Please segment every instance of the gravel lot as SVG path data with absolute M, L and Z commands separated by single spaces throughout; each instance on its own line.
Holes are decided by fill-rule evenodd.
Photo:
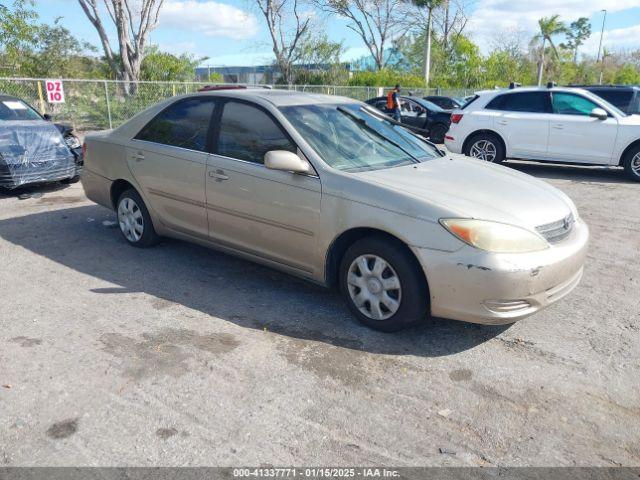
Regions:
M 510 327 L 489 327 L 437 319 L 422 327 L 389 336 L 356 325 L 337 295 L 263 267 L 193 245 L 167 240 L 157 248 L 144 250 L 128 247 L 113 224 L 116 215 L 87 201 L 79 184 L 35 189 L 42 197 L 19 200 L 15 194 L 0 197 L 0 466 L 49 465 L 376 465 L 399 466 L 448 465 L 559 465 L 640 466 L 640 184 L 628 183 L 620 170 L 511 164 L 515 168 L 548 180 L 571 196 L 592 230 L 592 240 L 584 278 L 574 293 L 549 309 Z

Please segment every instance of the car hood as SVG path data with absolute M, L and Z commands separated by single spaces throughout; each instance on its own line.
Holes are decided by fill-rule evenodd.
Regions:
M 46 121 L 0 121 L 0 158 L 3 163 L 9 165 L 24 165 L 30 163 L 34 163 L 74 161 L 74 155 L 66 145 L 60 132 L 54 124 Z
M 631 126 L 640 127 L 640 115 L 638 114 L 630 114 L 626 116 L 619 119 L 619 123 L 622 125 L 626 125 Z
M 512 224 L 531 229 L 537 226 L 559 220 L 576 211 L 573 203 L 566 195 L 550 185 L 531 176 L 509 168 L 472 159 L 443 157 L 419 164 L 357 173 L 360 178 L 423 201 L 432 206 L 442 213 L 461 218 L 475 218 Z M 436 217 L 427 220 L 438 220 Z

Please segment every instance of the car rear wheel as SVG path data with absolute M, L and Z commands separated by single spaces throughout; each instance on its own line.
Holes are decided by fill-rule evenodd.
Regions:
M 628 177 L 636 181 L 640 181 L 640 144 L 630 150 L 626 155 L 624 160 L 623 165 Z
M 350 309 L 360 322 L 371 328 L 385 332 L 394 332 L 425 319 L 428 313 L 429 299 L 428 289 L 421 268 L 413 256 L 400 244 L 382 237 L 370 237 L 359 240 L 348 249 L 342 260 L 340 268 L 340 290 Z
M 488 133 L 482 133 L 473 136 L 467 143 L 463 153 L 466 155 L 484 161 L 495 163 L 499 163 L 503 161 L 505 157 L 505 153 L 502 144 L 495 135 Z
M 432 127 L 430 134 L 430 140 L 435 143 L 443 143 L 445 135 L 448 129 L 447 125 L 441 124 L 437 124 Z
M 146 247 L 154 245 L 158 243 L 160 238 L 155 231 L 151 218 L 144 202 L 138 193 L 133 189 L 129 189 L 122 193 L 119 198 L 117 204 L 117 212 L 118 222 L 121 232 L 128 243 L 136 247 Z

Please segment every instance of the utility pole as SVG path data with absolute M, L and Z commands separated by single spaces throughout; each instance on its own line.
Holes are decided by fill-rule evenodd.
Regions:
M 607 10 L 603 8 L 602 12 L 604 12 L 600 39 L 598 52 L 596 62 L 600 61 L 600 58 L 602 46 L 603 36 L 606 18 Z

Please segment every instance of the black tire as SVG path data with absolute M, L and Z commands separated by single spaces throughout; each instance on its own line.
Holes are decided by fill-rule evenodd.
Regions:
M 156 232 L 147 208 L 142 198 L 135 189 L 128 189 L 120 195 L 116 204 L 116 212 L 118 216 L 118 222 L 119 228 L 124 238 L 130 245 L 141 248 L 149 247 L 158 244 L 160 239 Z M 122 202 L 127 200 L 132 200 L 135 206 L 132 209 L 133 212 L 139 211 L 142 217 L 142 223 L 138 222 L 142 227 L 142 233 L 137 240 L 132 238 L 125 233 L 126 225 L 121 219 L 119 213 Z
M 75 175 L 75 176 L 65 179 L 61 180 L 61 183 L 66 184 L 72 184 L 76 183 L 80 180 L 80 176 L 79 175 Z
M 640 145 L 636 145 L 636 146 L 632 148 L 626 153 L 622 163 L 626 173 L 629 178 L 635 181 L 640 182 Z M 635 165 L 636 171 L 633 170 Z
M 431 128 L 430 135 L 430 140 L 434 143 L 440 144 L 444 142 L 444 138 L 447 131 L 448 131 L 448 127 L 444 124 L 438 123 Z
M 478 142 L 485 141 L 492 145 L 495 150 L 495 156 L 491 163 L 501 163 L 505 158 L 505 150 L 501 141 L 498 136 L 492 133 L 479 133 L 472 136 L 466 143 L 463 152 L 467 156 L 477 158 L 472 155 L 471 152 L 472 147 Z
M 373 236 L 359 240 L 349 247 L 342 259 L 339 271 L 339 281 L 340 291 L 345 301 L 356 318 L 362 323 L 370 328 L 384 332 L 394 332 L 423 321 L 428 317 L 429 309 L 429 293 L 422 269 L 407 247 L 397 241 L 380 236 Z M 401 288 L 395 294 L 391 289 L 388 294 L 394 295 L 400 301 L 397 310 L 390 317 L 382 319 L 374 319 L 362 313 L 352 298 L 349 285 L 348 278 L 353 261 L 364 255 L 376 256 L 385 261 L 392 270 L 385 269 L 381 274 L 383 279 L 385 271 L 389 277 L 396 273 Z M 351 288 L 357 293 L 360 289 L 352 284 Z M 362 307 L 371 310 L 371 304 L 368 308 L 366 302 Z M 388 310 L 385 314 L 389 314 L 392 310 Z

